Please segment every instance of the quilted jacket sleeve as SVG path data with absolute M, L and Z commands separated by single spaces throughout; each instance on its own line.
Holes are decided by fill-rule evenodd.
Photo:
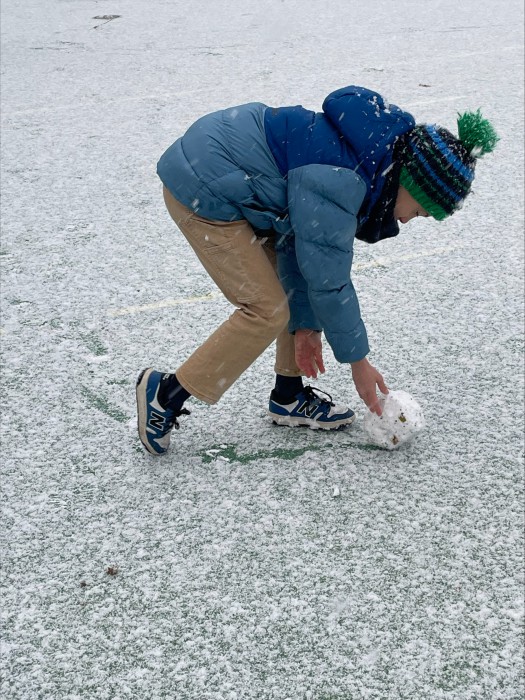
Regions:
M 301 327 L 322 328 L 337 360 L 343 363 L 353 362 L 364 358 L 369 350 L 366 330 L 361 317 L 357 296 L 350 277 L 353 254 L 353 244 L 357 223 L 357 214 L 366 193 L 366 187 L 363 181 L 354 171 L 329 165 L 311 164 L 291 170 L 288 174 L 288 200 L 290 221 L 294 233 L 295 252 L 282 250 L 279 259 L 280 274 L 287 269 L 292 285 L 283 282 L 290 299 L 291 320 L 290 329 L 295 330 Z
M 279 238 L 276 247 L 277 265 L 279 278 L 287 294 L 290 310 L 290 320 L 288 328 L 290 333 L 294 333 L 297 329 L 323 330 L 323 326 L 313 310 L 310 302 L 308 285 L 299 267 L 295 250 L 295 240 L 293 236 L 286 235 Z

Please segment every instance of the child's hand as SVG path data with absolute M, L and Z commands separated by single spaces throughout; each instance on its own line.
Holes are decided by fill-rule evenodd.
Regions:
M 388 394 L 389 391 L 381 374 L 365 358 L 352 364 L 352 370 L 353 380 L 360 397 L 365 403 L 371 412 L 376 413 L 379 417 L 383 414 L 376 390 L 376 385 L 383 394 Z
M 300 370 L 308 377 L 317 378 L 319 372 L 324 374 L 325 370 L 322 355 L 322 346 L 321 333 L 316 331 L 304 329 L 300 329 L 295 332 L 295 357 L 296 363 Z

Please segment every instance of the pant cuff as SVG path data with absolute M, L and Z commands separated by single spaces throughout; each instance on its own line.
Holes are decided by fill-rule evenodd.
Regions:
M 177 379 L 183 388 L 188 392 L 194 397 L 200 400 L 209 405 L 212 405 L 218 402 L 221 396 L 213 397 L 206 396 L 196 389 L 188 382 L 184 378 L 180 376 L 178 372 L 175 372 Z

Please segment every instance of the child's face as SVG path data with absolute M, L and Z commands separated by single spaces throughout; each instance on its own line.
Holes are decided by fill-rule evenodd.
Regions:
M 421 206 L 403 186 L 400 186 L 398 192 L 396 203 L 394 210 L 394 218 L 403 224 L 418 216 L 425 217 L 429 216 L 428 212 Z

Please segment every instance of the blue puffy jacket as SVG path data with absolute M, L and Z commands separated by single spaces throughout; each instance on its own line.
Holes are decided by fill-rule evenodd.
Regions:
M 205 218 L 227 221 L 245 219 L 257 230 L 275 231 L 279 277 L 289 297 L 290 309 L 290 332 L 303 328 L 323 330 L 338 362 L 355 362 L 368 354 L 368 342 L 355 291 L 350 278 L 355 233 L 380 197 L 386 174 L 392 165 L 394 143 L 402 135 L 414 127 L 413 117 L 395 106 L 387 104 L 380 95 L 367 89 L 351 86 L 332 93 L 324 100 L 322 113 L 316 113 L 299 106 L 274 109 L 260 103 L 253 103 L 215 112 L 200 119 L 164 153 L 158 164 L 158 176 L 175 198 Z

